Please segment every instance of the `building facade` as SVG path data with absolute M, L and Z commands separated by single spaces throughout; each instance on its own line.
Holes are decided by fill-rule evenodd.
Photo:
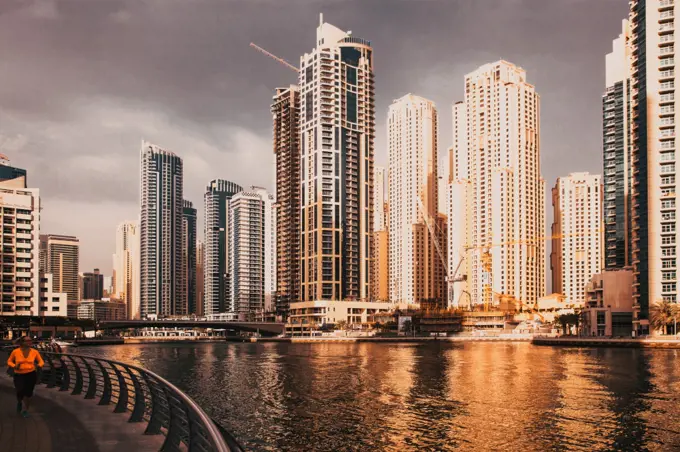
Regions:
M 82 283 L 81 294 L 81 299 L 86 299 L 101 300 L 104 295 L 104 275 L 101 274 L 99 269 L 94 269 L 93 272 L 84 272 L 81 279 Z
M 437 148 L 438 118 L 435 103 L 423 98 L 409 94 L 393 102 L 388 111 L 389 195 L 390 212 L 389 217 L 389 273 L 390 301 L 399 304 L 411 304 L 434 299 L 442 300 L 446 297 L 445 282 L 445 232 L 439 212 L 438 152 Z
M 2 285 L 2 299 L 0 305 L 0 316 L 37 316 L 41 313 L 39 284 L 40 276 L 38 265 L 39 253 L 40 210 L 41 208 L 39 190 L 26 188 L 24 174 L 16 178 L 0 181 L 0 214 L 2 226 L 2 266 L 0 270 Z
M 53 275 L 53 286 L 55 293 L 67 293 L 68 311 L 68 317 L 75 317 L 76 313 L 77 303 L 80 299 L 79 272 L 79 239 L 72 236 L 46 234 L 40 236 L 40 259 L 41 273 L 49 273 Z
M 316 48 L 301 57 L 299 78 L 300 96 L 301 202 L 301 300 L 368 300 L 370 296 L 373 210 L 373 172 L 375 121 L 373 50 L 369 42 L 324 22 L 322 17 L 317 31 Z
M 182 229 L 183 271 L 183 280 L 185 288 L 186 300 L 186 314 L 196 314 L 197 310 L 197 296 L 196 292 L 197 282 L 197 259 L 196 255 L 197 233 L 197 211 L 190 201 L 184 200 L 183 205 Z
M 204 242 L 198 239 L 196 247 L 196 262 L 197 260 L 196 269 L 196 315 L 200 317 L 204 316 L 204 279 L 205 257 L 205 251 Z
M 624 19 L 621 34 L 613 43 L 613 51 L 606 56 L 606 90 L 602 98 L 603 114 L 603 159 L 605 264 L 605 268 L 610 269 L 621 268 L 632 265 L 632 151 L 631 94 L 630 61 L 631 51 L 629 22 Z
M 559 177 L 552 191 L 552 201 L 553 209 L 551 266 L 552 274 L 552 292 L 564 295 L 567 303 L 574 305 L 582 305 L 585 300 L 585 287 L 593 275 L 598 274 L 603 267 L 603 225 L 601 176 L 587 173 L 571 173 L 568 177 Z
M 78 304 L 77 311 L 77 318 L 81 320 L 105 321 L 124 320 L 127 318 L 125 303 L 108 300 L 83 300 Z
M 53 282 L 53 274 L 40 274 L 40 294 L 39 315 L 45 317 L 67 317 L 68 313 L 68 309 L 67 294 L 63 293 L 58 293 L 54 291 Z
M 140 316 L 145 319 L 150 319 L 174 315 L 182 315 L 186 313 L 185 295 L 183 281 L 182 268 L 183 170 L 183 160 L 173 153 L 158 146 L 143 141 L 140 154 L 141 161 L 140 210 Z
M 633 331 L 632 327 L 633 321 L 633 274 L 630 268 L 607 270 L 593 276 L 586 286 L 586 298 L 585 305 L 581 311 L 580 334 L 587 336 L 615 336 L 630 337 Z
M 372 299 L 375 301 L 387 301 L 390 299 L 389 288 L 389 234 L 388 230 L 389 220 L 389 204 L 387 201 L 387 193 L 386 184 L 388 179 L 386 169 L 382 167 L 375 166 L 374 187 L 375 200 L 374 205 L 373 244 L 373 280 L 371 284 L 372 290 Z
M 242 191 L 242 187 L 232 182 L 218 179 L 210 182 L 204 195 L 204 295 L 204 315 L 210 315 L 228 312 L 232 310 L 229 270 L 229 225 L 230 201 L 235 194 Z
M 678 207 L 676 198 L 677 184 L 676 132 L 677 104 L 675 90 L 678 80 L 676 72 L 674 47 L 677 24 L 675 20 L 676 2 L 665 0 L 630 0 L 631 57 L 632 163 L 633 168 L 632 213 L 633 246 L 632 261 L 634 276 L 634 299 L 635 303 L 634 328 L 638 334 L 649 333 L 649 305 L 661 300 L 677 303 L 677 273 L 678 241 L 677 223 Z
M 276 209 L 277 227 L 276 238 L 277 274 L 276 315 L 283 319 L 287 317 L 289 304 L 300 299 L 300 245 L 301 239 L 300 211 L 301 203 L 300 178 L 301 174 L 300 163 L 299 129 L 300 125 L 300 93 L 295 85 L 288 88 L 277 88 L 271 108 L 273 119 L 273 142 L 276 161 Z
M 276 288 L 276 270 L 275 255 L 276 251 L 274 203 L 274 197 L 261 187 L 251 187 L 233 196 L 230 203 L 229 226 L 230 275 L 231 279 L 231 312 L 235 312 L 244 320 L 253 318 L 255 315 L 275 311 L 274 299 Z
M 534 303 L 545 294 L 545 184 L 540 174 L 539 97 L 533 86 L 526 82 L 526 71 L 506 61 L 498 61 L 481 67 L 465 77 L 465 101 L 454 105 L 454 147 L 455 152 L 453 181 L 465 194 L 455 193 L 456 201 L 466 200 L 466 227 L 462 227 L 458 217 L 454 221 L 456 230 L 452 231 L 454 254 L 464 256 L 460 266 L 465 268 L 461 274 L 467 276 L 466 285 L 472 304 L 494 305 L 499 303 L 501 296 L 510 296 L 524 303 Z M 460 296 L 454 295 L 455 300 L 461 300 Z
M 126 311 L 130 319 L 137 320 L 141 319 L 140 302 L 140 283 L 139 279 L 140 273 L 140 256 L 139 252 L 140 242 L 140 230 L 139 223 L 135 221 L 128 221 L 118 225 L 116 233 L 116 252 L 113 257 L 114 278 L 113 279 L 113 298 L 117 299 L 126 304 Z

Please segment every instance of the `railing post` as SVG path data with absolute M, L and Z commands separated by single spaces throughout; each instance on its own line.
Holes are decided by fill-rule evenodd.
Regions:
M 161 415 L 161 407 L 159 399 L 155 389 L 148 376 L 144 373 L 141 374 L 149 390 L 149 394 L 151 399 L 151 412 L 149 422 L 145 431 L 145 434 L 155 435 L 161 433 L 162 424 Z
M 56 369 L 52 360 L 52 357 L 48 354 L 45 355 L 46 360 L 49 365 L 49 372 L 48 378 L 46 384 L 47 388 L 54 388 L 56 385 Z
M 119 390 L 118 400 L 115 408 L 114 409 L 114 413 L 123 413 L 127 411 L 128 395 L 128 388 L 127 383 L 124 378 L 122 374 L 115 364 L 109 362 L 109 364 L 113 369 L 116 374 L 118 382 Z
M 124 367 L 133 383 L 135 395 L 135 400 L 132 412 L 128 422 L 141 422 L 144 416 L 146 405 L 143 387 L 136 374 L 128 367 L 126 366 Z
M 99 359 L 95 359 L 95 361 L 98 365 L 101 371 L 103 382 L 103 386 L 102 395 L 100 400 L 98 404 L 101 405 L 108 405 L 110 402 L 112 393 L 111 380 L 107 369 L 105 369 L 103 364 Z
M 91 365 L 90 364 L 87 359 L 86 359 L 81 356 L 81 360 L 85 365 L 87 370 L 88 376 L 88 387 L 86 392 L 85 399 L 93 399 L 96 394 L 96 389 L 97 385 L 95 375 Z
M 70 395 L 77 395 L 81 394 L 83 386 L 83 375 L 80 367 L 78 363 L 74 357 L 68 356 L 69 360 L 72 362 L 74 369 L 76 379 L 73 390 Z
M 164 386 L 162 390 L 165 396 L 165 398 L 168 404 L 168 429 L 166 433 L 166 438 L 160 450 L 163 452 L 170 452 L 181 451 L 179 446 L 182 441 L 182 437 L 180 431 L 181 427 L 180 420 L 174 411 L 174 404 L 172 396 L 169 395 L 167 390 Z M 190 422 L 189 416 L 186 414 L 186 410 L 180 400 L 179 402 L 181 409 L 185 412 L 188 422 Z

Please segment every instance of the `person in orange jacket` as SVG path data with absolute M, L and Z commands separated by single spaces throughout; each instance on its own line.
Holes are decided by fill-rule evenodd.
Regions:
M 42 368 L 45 365 L 43 359 L 38 351 L 32 347 L 32 338 L 25 336 L 20 338 L 18 342 L 19 348 L 13 350 L 7 362 L 8 367 L 13 370 L 13 377 L 17 400 L 17 411 L 24 417 L 29 417 L 30 400 L 33 395 L 34 388 L 38 379 L 38 368 Z

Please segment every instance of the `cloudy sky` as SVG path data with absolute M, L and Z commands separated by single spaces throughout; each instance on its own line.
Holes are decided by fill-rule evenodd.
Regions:
M 293 63 L 313 48 L 319 12 L 330 23 L 372 41 L 375 51 L 377 111 L 377 161 L 385 164 L 385 116 L 390 101 L 410 92 L 435 100 L 440 110 L 440 148 L 443 152 L 451 143 L 451 103 L 462 99 L 464 75 L 482 64 L 503 58 L 524 67 L 541 96 L 543 175 L 551 187 L 557 177 L 575 171 L 601 172 L 601 96 L 604 84 L 604 60 L 627 12 L 627 0 L 0 0 L 0 152 L 7 154 L 14 165 L 28 169 L 30 186 L 40 188 L 43 201 L 42 232 L 77 235 L 81 240 L 81 271 L 96 267 L 110 274 L 116 224 L 138 216 L 139 168 L 138 156 L 141 138 L 171 149 L 185 159 L 185 197 L 201 207 L 203 189 L 211 178 L 226 178 L 245 186 L 257 184 L 272 188 L 270 102 L 274 88 L 295 82 L 295 73 L 248 47 L 251 40 Z

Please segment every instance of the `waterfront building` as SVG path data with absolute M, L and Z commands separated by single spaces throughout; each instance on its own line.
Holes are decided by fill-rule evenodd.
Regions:
M 553 293 L 564 294 L 568 303 L 581 304 L 585 301 L 585 286 L 592 276 L 600 272 L 603 265 L 603 246 L 602 242 L 603 232 L 602 191 L 601 176 L 587 173 L 571 173 L 568 177 L 559 177 L 552 191 L 552 201 L 554 216 L 552 227 L 552 250 L 551 254 L 552 286 Z
M 196 316 L 200 317 L 204 316 L 204 279 L 205 257 L 205 251 L 204 242 L 198 239 L 196 247 L 196 297 Z
M 186 314 L 196 314 L 197 308 L 196 291 L 197 281 L 197 260 L 196 256 L 197 230 L 197 211 L 190 201 L 184 200 L 183 205 L 182 230 L 183 269 L 182 271 L 186 297 Z
M 273 312 L 275 308 L 274 301 L 276 277 L 275 255 L 276 251 L 274 207 L 274 198 L 262 187 L 251 187 L 234 195 L 230 202 L 229 225 L 229 272 L 231 280 L 231 307 L 229 311 L 238 313 L 242 320 L 252 319 L 256 314 Z
M 230 201 L 235 194 L 242 191 L 242 187 L 232 182 L 217 179 L 210 182 L 204 195 L 204 267 L 203 271 L 204 277 L 204 315 L 209 315 L 230 312 L 232 308 L 229 270 L 230 266 L 229 259 L 229 227 Z
M 75 318 L 76 314 L 77 303 L 80 299 L 79 280 L 79 239 L 73 236 L 58 235 L 50 234 L 42 234 L 40 237 L 40 269 L 41 273 L 49 273 L 53 275 L 53 287 L 55 292 L 67 294 L 68 310 L 68 316 Z
M 675 88 L 679 83 L 675 66 L 675 39 L 677 28 L 675 17 L 676 2 L 669 0 L 630 0 L 631 87 L 632 135 L 632 238 L 633 242 L 632 263 L 634 276 L 635 330 L 640 334 L 647 334 L 649 330 L 649 305 L 661 300 L 677 303 L 677 263 L 678 251 L 677 228 L 678 204 L 676 199 L 678 162 L 677 157 L 676 122 L 677 116 Z
M 524 303 L 533 303 L 545 293 L 545 184 L 540 174 L 539 96 L 532 85 L 527 82 L 524 70 L 504 60 L 480 66 L 480 68 L 465 77 L 465 101 L 454 106 L 454 147 L 459 165 L 453 180 L 465 194 L 457 193 L 456 200 L 466 199 L 466 226 L 464 232 L 458 217 L 453 222 L 457 230 L 452 232 L 455 248 L 463 241 L 464 247 L 453 251 L 463 257 L 468 291 L 473 304 L 497 305 L 503 295 L 514 297 Z
M 375 122 L 373 51 L 370 42 L 352 35 L 320 19 L 315 49 L 301 57 L 299 79 L 300 97 L 301 201 L 301 300 L 368 300 L 370 296 L 373 210 L 373 173 Z
M 438 209 L 438 195 L 439 191 L 437 138 L 438 124 L 437 110 L 433 101 L 409 94 L 394 101 L 388 111 L 389 197 L 390 212 L 389 219 L 389 272 L 390 302 L 402 304 L 418 304 L 426 300 L 442 300 L 446 297 L 445 280 L 446 276 L 444 267 L 446 247 L 445 225 Z
M 376 322 L 375 316 L 381 313 L 385 313 L 396 310 L 397 305 L 391 303 L 377 302 L 366 302 L 346 300 L 316 300 L 292 303 L 290 307 L 290 313 L 286 328 L 288 333 L 307 331 L 321 328 L 325 326 L 335 326 L 341 321 L 353 329 L 360 329 Z
M 41 314 L 39 285 L 40 281 L 38 263 L 39 258 L 40 202 L 39 189 L 26 188 L 25 174 L 16 178 L 0 181 L 0 222 L 2 226 L 2 267 L 0 267 L 0 274 L 2 281 L 2 299 L 0 303 L 0 316 L 37 316 Z
M 77 318 L 80 320 L 106 321 L 119 320 L 125 320 L 127 316 L 125 303 L 111 300 L 83 300 L 78 304 L 77 311 Z
M 301 166 L 299 139 L 300 117 L 300 95 L 298 87 L 292 85 L 287 88 L 277 88 L 271 107 L 273 118 L 273 144 L 276 161 L 276 237 L 277 273 L 276 313 L 282 320 L 286 318 L 290 303 L 298 300 L 300 296 L 300 252 L 301 230 L 300 218 L 301 198 L 300 184 Z
M 141 319 L 140 304 L 140 283 L 139 279 L 140 271 L 139 251 L 140 241 L 140 232 L 139 223 L 135 221 L 128 221 L 118 225 L 116 232 L 116 251 L 113 257 L 114 278 L 113 279 L 113 298 L 121 300 L 126 306 L 126 311 L 130 319 L 137 320 Z
M 68 313 L 68 309 L 67 294 L 54 291 L 53 280 L 53 275 L 48 273 L 40 275 L 40 294 L 39 315 L 43 317 L 67 317 Z
M 593 276 L 586 288 L 586 302 L 580 314 L 581 318 L 580 327 L 581 334 L 588 336 L 617 336 L 630 337 L 633 330 L 633 287 L 634 275 L 630 268 L 607 270 Z
M 606 89 L 602 98 L 603 118 L 603 173 L 604 195 L 604 220 L 605 268 L 610 269 L 621 268 L 632 265 L 632 163 L 632 126 L 630 62 L 631 53 L 629 21 L 623 20 L 622 33 L 613 43 L 613 51 L 606 55 Z
M 92 299 L 99 300 L 103 298 L 104 290 L 104 276 L 100 273 L 99 269 L 94 269 L 94 272 L 84 272 L 81 278 L 81 299 Z
M 182 273 L 183 177 L 183 161 L 177 155 L 156 145 L 143 141 L 140 154 L 141 161 L 140 232 L 140 309 L 142 319 L 150 319 L 174 315 L 182 315 L 186 313 L 185 296 Z

